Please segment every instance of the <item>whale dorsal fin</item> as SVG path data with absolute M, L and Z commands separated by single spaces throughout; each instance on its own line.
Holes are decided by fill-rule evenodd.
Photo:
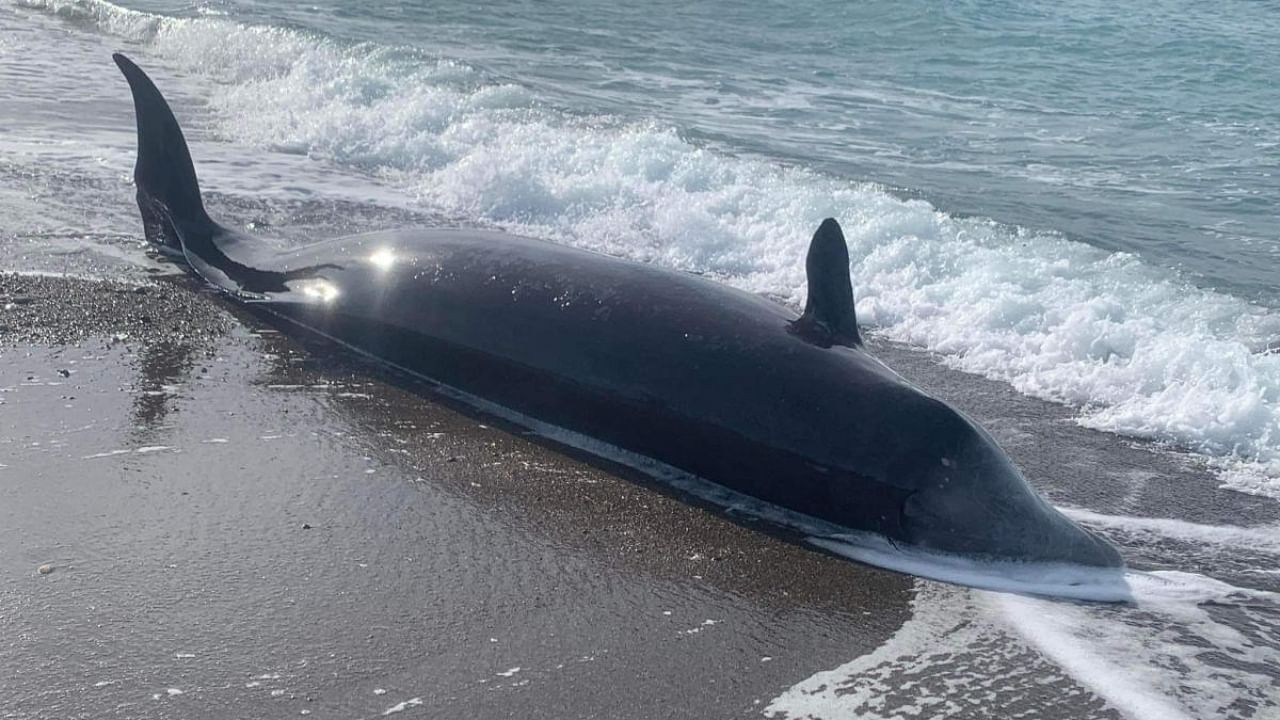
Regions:
M 838 345 L 853 347 L 861 346 L 862 342 L 857 327 L 847 245 L 839 224 L 835 219 L 829 218 L 823 221 L 813 236 L 806 260 L 808 295 L 804 313 L 793 325 L 794 331 L 806 340 L 823 347 Z

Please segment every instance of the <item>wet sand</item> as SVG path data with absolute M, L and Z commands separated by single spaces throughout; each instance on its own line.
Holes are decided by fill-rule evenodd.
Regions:
M 734 717 L 751 715 L 786 687 L 882 642 L 905 619 L 910 579 L 831 557 L 686 501 L 622 470 L 576 459 L 492 421 L 431 398 L 428 389 L 338 353 L 303 348 L 180 279 L 142 286 L 9 276 L 0 281 L 4 347 L 0 401 L 0 573 L 0 717 L 323 717 L 374 717 L 399 706 L 432 717 Z
M 4 275 L 0 284 L 0 588 L 0 718 L 375 717 L 379 716 L 565 718 L 752 717 L 791 685 L 876 649 L 908 619 L 917 581 L 830 556 L 761 523 L 701 505 L 630 471 L 573 453 L 435 395 L 429 387 L 314 340 L 287 337 L 183 277 L 136 284 Z M 1003 385 L 946 370 L 924 355 L 878 343 L 875 351 L 905 375 L 981 419 L 1054 502 L 1145 515 L 1244 519 L 1267 512 L 1262 500 L 1219 490 L 1201 466 L 1148 444 L 1126 442 L 1070 424 L 1070 411 L 1020 396 Z M 1012 653 L 990 675 L 1038 669 L 1006 699 L 998 691 L 956 717 L 1003 717 L 1016 709 L 1047 717 L 1115 717 L 1114 712 L 1043 660 Z

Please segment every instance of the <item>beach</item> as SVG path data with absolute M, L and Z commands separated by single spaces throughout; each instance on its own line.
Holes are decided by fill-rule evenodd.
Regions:
M 396 374 L 313 338 L 290 337 L 181 276 L 128 283 L 7 274 L 1 278 L 4 452 L 0 531 L 3 554 L 4 717 L 373 717 L 398 709 L 428 717 L 751 717 L 810 676 L 872 653 L 900 632 L 923 596 L 947 596 L 951 588 L 834 557 L 769 524 L 699 503 L 627 469 L 585 457 L 450 401 L 423 382 Z M 1037 401 L 1011 401 L 1005 388 L 940 367 L 921 354 L 881 344 L 876 350 L 908 376 L 982 419 L 1055 502 L 1072 503 L 1074 492 L 1134 512 L 1246 516 L 1258 510 L 1235 493 L 1209 493 L 1186 508 L 1168 508 L 1161 482 L 1189 482 L 1205 472 L 1166 452 L 1140 446 L 1119 448 L 1105 435 L 1073 427 Z M 936 671 L 990 684 L 990 696 L 939 696 L 957 704 L 957 717 L 998 717 L 1025 708 L 1042 717 L 1117 717 L 1105 701 L 1011 636 L 999 646 L 952 647 L 953 667 Z M 1029 665 L 1037 669 L 1033 690 L 1013 679 Z M 920 671 L 898 667 L 899 683 Z M 1145 561 L 1124 548 L 1131 565 Z
M 3 520 L 3 713 L 5 717 L 282 717 L 307 712 L 319 717 L 374 717 L 397 705 L 422 703 L 426 717 L 739 717 L 822 666 L 837 664 L 854 647 L 872 648 L 904 620 L 911 579 L 825 555 L 685 500 L 621 471 L 570 457 L 499 422 L 452 407 L 422 388 L 334 351 L 316 353 L 231 313 L 229 306 L 185 281 L 137 285 L 5 276 L 2 294 L 22 312 L 5 314 Z

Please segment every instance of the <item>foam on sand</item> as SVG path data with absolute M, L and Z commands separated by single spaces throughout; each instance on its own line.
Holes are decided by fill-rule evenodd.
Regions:
M 1137 607 L 1109 614 L 1094 608 L 1010 595 L 992 596 L 986 599 L 1025 640 L 1124 715 L 1135 720 L 1170 720 L 1238 716 L 1247 708 L 1280 708 L 1275 692 L 1276 670 L 1280 665 L 1280 626 L 1276 614 L 1280 595 L 1238 588 L 1203 576 L 1179 572 L 1131 573 Z
M 988 717 L 1005 715 L 1001 709 L 1015 707 L 1028 717 L 1053 716 L 1051 710 L 1068 704 L 1077 718 L 1103 718 L 1103 704 L 1054 666 L 1018 640 L 1017 633 L 990 615 L 978 594 L 956 587 L 923 581 L 917 583 L 911 618 L 879 649 L 828 671 L 820 672 L 790 688 L 768 704 L 764 715 L 773 718 L 858 718 L 862 720 L 897 720 L 908 718 Z
M 1172 720 L 1242 716 L 1249 707 L 1270 713 L 1280 709 L 1274 690 L 1275 668 L 1280 666 L 1280 629 L 1276 620 L 1277 597 L 1273 594 L 1239 589 L 1199 575 L 1166 572 L 1128 574 L 1137 601 L 1134 606 L 1082 604 L 963 589 L 918 580 L 911 618 L 878 650 L 797 684 L 771 702 L 766 713 L 775 718 L 820 718 L 857 717 L 867 720 L 913 717 L 965 716 L 980 704 L 985 716 L 1027 711 L 1033 716 L 1054 714 L 1054 708 L 1070 705 L 1073 717 L 1108 717 L 1111 709 L 1132 720 Z

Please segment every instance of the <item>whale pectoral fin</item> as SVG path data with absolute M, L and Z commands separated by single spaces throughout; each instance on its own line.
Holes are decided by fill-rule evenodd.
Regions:
M 234 290 L 251 295 L 262 295 L 278 293 L 286 293 L 290 291 L 288 283 L 299 280 L 307 280 L 325 277 L 323 271 L 327 269 L 342 271 L 344 266 L 326 263 L 283 271 L 270 271 L 242 266 L 237 266 L 233 275 L 227 276 L 235 283 Z
M 822 347 L 837 345 L 860 347 L 862 343 L 857 326 L 849 267 L 848 248 L 840 226 L 833 217 L 823 221 L 813 237 L 806 259 L 806 269 L 808 285 L 808 297 L 803 315 L 792 324 L 792 331 L 805 340 Z

